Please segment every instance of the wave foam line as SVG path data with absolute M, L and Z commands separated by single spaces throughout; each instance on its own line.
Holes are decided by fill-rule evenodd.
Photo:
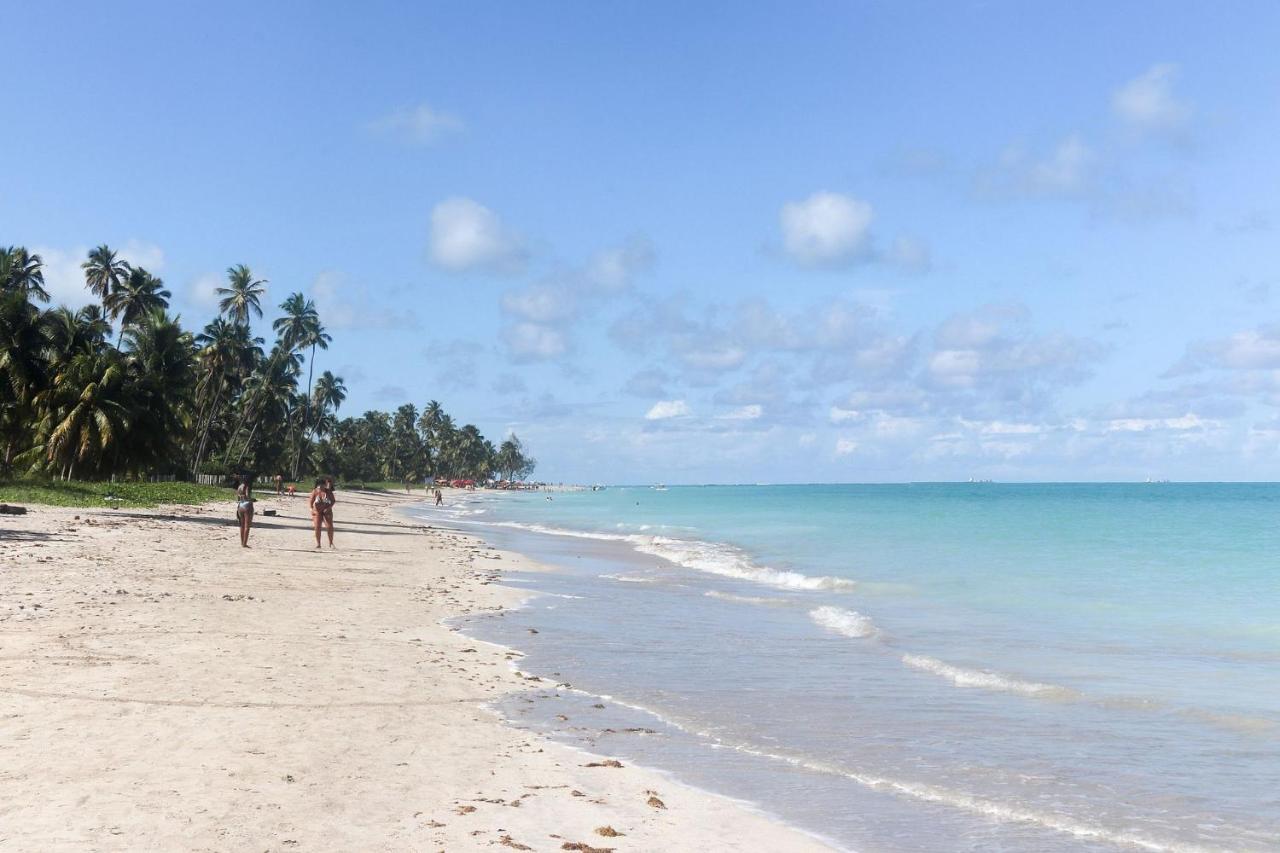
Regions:
M 642 553 L 660 558 L 684 567 L 732 578 L 788 589 L 819 590 L 848 590 L 857 586 L 857 582 L 846 578 L 806 575 L 796 571 L 781 570 L 755 564 L 744 551 L 726 544 L 673 538 L 659 535 L 594 532 L 566 529 L 534 523 L 498 522 L 497 526 L 509 527 L 544 534 L 603 541 L 626 542 Z
M 810 611 L 810 617 L 814 622 L 823 627 L 849 638 L 858 639 L 872 638 L 880 634 L 878 629 L 870 618 L 855 611 L 829 606 L 822 606 Z
M 928 784 L 896 780 L 850 770 L 831 764 L 765 750 L 743 743 L 731 743 L 712 733 L 677 721 L 654 709 L 625 701 L 613 696 L 568 687 L 572 692 L 597 698 L 651 716 L 663 724 L 710 742 L 713 748 L 727 749 L 760 758 L 781 762 L 813 772 L 842 777 L 868 788 L 960 810 L 1005 823 L 1031 824 L 1082 839 L 1129 846 L 1155 853 L 1214 853 L 1210 848 L 1153 838 L 1133 831 L 1109 829 L 1066 816 L 993 800 Z
M 907 666 L 945 678 L 957 686 L 967 688 L 976 688 L 1049 698 L 1073 698 L 1080 695 L 1068 688 L 1044 683 L 1025 681 L 990 671 L 969 669 L 955 666 L 927 656 L 904 654 L 901 659 Z
M 703 596 L 736 603 L 766 606 L 786 606 L 790 603 L 787 599 L 761 596 L 746 596 L 714 590 L 707 590 Z

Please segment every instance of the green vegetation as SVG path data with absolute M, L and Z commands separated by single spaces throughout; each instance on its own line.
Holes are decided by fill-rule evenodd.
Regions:
M 270 326 L 277 338 L 270 347 L 250 330 L 250 319 L 263 316 L 261 301 L 266 284 L 241 263 L 227 269 L 227 285 L 218 289 L 220 314 L 195 335 L 168 313 L 170 294 L 160 278 L 122 259 L 106 245 L 91 250 L 83 264 L 88 304 L 80 309 L 40 307 L 48 301 L 41 257 L 21 247 L 0 247 L 0 476 L 72 482 L 79 478 L 141 481 L 154 473 L 192 480 L 195 474 L 255 473 L 262 479 L 280 473 L 292 480 L 323 472 L 351 482 L 420 480 L 427 475 L 484 480 L 495 476 L 523 480 L 536 465 L 514 435 L 497 448 L 473 425 L 458 426 L 434 399 L 420 412 L 410 403 L 391 413 L 373 411 L 339 421 L 337 414 L 348 393 L 343 378 L 325 370 L 312 382 L 317 352 L 332 343 L 313 302 L 300 293 L 289 294 Z M 299 386 L 305 361 L 307 384 Z
M 0 502 L 19 504 L 40 504 L 73 507 L 152 507 L 162 504 L 183 504 L 192 505 L 222 500 L 229 501 L 235 494 L 228 488 L 181 482 L 154 483 L 142 482 L 64 482 L 10 481 L 0 483 Z

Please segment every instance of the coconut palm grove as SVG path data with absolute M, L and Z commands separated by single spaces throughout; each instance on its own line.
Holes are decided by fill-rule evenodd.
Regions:
M 457 479 L 520 481 L 532 473 L 535 463 L 513 433 L 497 447 L 471 423 L 458 427 L 437 401 L 399 406 L 394 412 L 368 411 L 358 417 L 338 417 L 347 392 L 343 378 L 325 370 L 315 375 L 316 354 L 333 343 L 313 302 L 300 292 L 288 295 L 271 324 L 276 339 L 269 345 L 251 332 L 250 319 L 262 316 L 266 284 L 241 263 L 230 267 L 219 293 L 219 314 L 197 332 L 184 328 L 180 317 L 169 314 L 169 293 L 162 280 L 103 245 L 91 250 L 83 262 L 86 305 L 49 307 L 41 257 L 22 247 L 0 247 L 0 476 L 64 480 L 195 479 L 198 474 L 222 476 L 241 472 L 294 479 L 327 473 L 344 481 L 420 481 L 429 476 Z

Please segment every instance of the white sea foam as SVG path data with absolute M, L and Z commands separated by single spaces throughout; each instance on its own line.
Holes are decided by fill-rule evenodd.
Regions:
M 598 576 L 599 578 L 617 581 L 627 583 L 654 583 L 658 579 L 650 577 L 633 575 L 611 574 L 603 574 Z
M 945 678 L 957 686 L 967 688 L 978 688 L 1046 698 L 1070 698 L 1078 695 L 1075 691 L 1056 685 L 1026 681 L 989 671 L 958 667 L 930 657 L 920 655 L 904 654 L 902 660 L 907 666 Z
M 1209 853 L 1209 849 L 1201 846 L 1153 837 L 1142 832 L 1102 826 L 1064 815 L 1000 801 L 934 785 L 888 778 L 809 758 L 762 749 L 748 743 L 727 741 L 715 733 L 673 718 L 652 708 L 618 699 L 613 696 L 568 688 L 572 692 L 593 697 L 649 715 L 666 725 L 704 740 L 713 748 L 726 749 L 757 757 L 781 762 L 815 772 L 843 777 L 868 788 L 954 808 L 1001 822 L 1030 824 L 1085 840 L 1096 841 L 1160 853 Z
M 625 542 L 631 545 L 639 552 L 660 558 L 684 567 L 719 575 L 787 589 L 820 590 L 847 590 L 855 587 L 857 582 L 846 578 L 810 575 L 758 565 L 742 550 L 726 544 L 689 539 L 680 539 L 659 535 L 610 533 L 572 530 L 533 523 L 501 522 L 497 525 L 545 534 L 603 541 Z
M 855 611 L 829 606 L 822 606 L 810 611 L 810 618 L 819 625 L 849 638 L 864 639 L 877 636 L 879 632 L 872 620 L 868 617 Z
M 629 538 L 640 552 L 659 557 L 682 566 L 719 575 L 787 589 L 830 590 L 846 590 L 855 587 L 857 582 L 844 578 L 806 575 L 798 572 L 782 570 L 757 565 L 741 550 L 728 545 L 691 540 L 675 539 L 661 536 Z
M 709 590 L 704 593 L 705 596 L 731 602 L 764 606 L 786 606 L 790 603 L 787 599 L 759 596 L 746 596 L 714 590 Z

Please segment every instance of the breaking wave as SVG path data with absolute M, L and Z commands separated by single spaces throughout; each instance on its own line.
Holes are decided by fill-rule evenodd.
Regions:
M 497 526 L 509 527 L 549 535 L 564 536 L 584 539 L 627 543 L 641 553 L 661 558 L 680 566 L 722 576 L 786 589 L 809 590 L 850 590 L 858 583 L 850 579 L 828 576 L 811 576 L 798 572 L 757 565 L 744 550 L 729 545 L 690 539 L 680 539 L 658 535 L 610 533 L 573 530 L 532 523 L 498 522 Z
M 877 636 L 879 631 L 871 619 L 855 611 L 829 606 L 822 606 L 810 611 L 810 618 L 819 625 L 847 637 L 855 639 L 863 639 Z
M 1079 696 L 1074 690 L 1060 686 L 1022 680 L 994 672 L 958 667 L 930 657 L 920 655 L 904 654 L 901 659 L 907 666 L 945 678 L 959 687 L 984 689 L 1037 697 L 1066 699 Z

